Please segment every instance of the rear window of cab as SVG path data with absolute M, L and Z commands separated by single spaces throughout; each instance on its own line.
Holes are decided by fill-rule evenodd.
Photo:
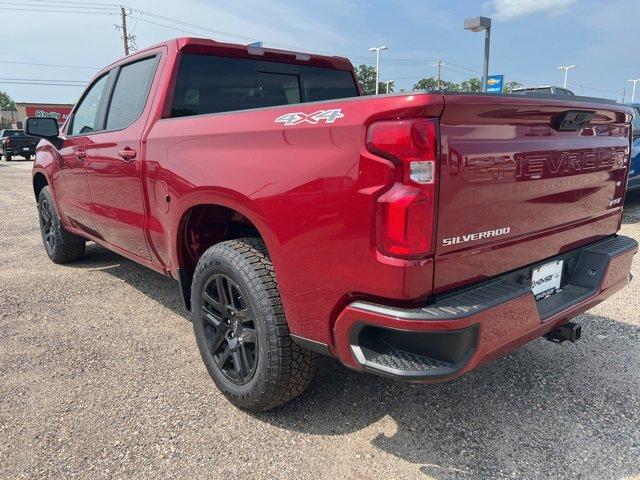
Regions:
M 181 57 L 174 95 L 171 116 L 176 117 L 224 112 L 359 96 L 355 79 L 351 71 L 340 70 L 302 65 L 260 60 L 185 53 Z

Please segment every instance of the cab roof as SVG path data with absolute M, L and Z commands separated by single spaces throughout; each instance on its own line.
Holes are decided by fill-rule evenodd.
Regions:
M 255 46 L 221 42 L 206 38 L 190 37 L 179 37 L 146 48 L 134 53 L 138 55 L 161 46 L 177 45 L 179 51 L 183 52 L 227 56 L 231 57 L 259 59 L 292 63 L 349 71 L 353 70 L 353 66 L 348 58 L 339 56 L 329 56 Z M 121 62 L 122 58 L 113 63 Z
M 180 51 L 191 53 L 216 54 L 227 56 L 272 60 L 343 70 L 353 70 L 353 66 L 348 58 L 337 56 L 329 56 L 255 46 L 220 42 L 209 39 L 190 37 L 181 37 L 176 40 Z

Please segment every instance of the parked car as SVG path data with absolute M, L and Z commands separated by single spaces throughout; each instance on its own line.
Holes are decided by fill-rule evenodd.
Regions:
M 7 162 L 12 161 L 13 155 L 19 155 L 29 160 L 31 156 L 35 154 L 35 149 L 40 139 L 28 136 L 25 135 L 22 130 L 4 129 L 6 130 L 0 130 L 0 141 L 2 152 Z
M 628 185 L 628 191 L 631 191 L 640 189 L 640 104 L 628 104 L 629 107 L 633 108 L 635 115 L 632 125 L 633 131 L 633 138 Z
M 630 168 L 629 175 L 627 191 L 632 191 L 640 189 L 640 137 L 636 137 L 633 141 L 631 152 Z
M 512 94 L 523 95 L 575 95 L 571 90 L 561 87 L 554 86 L 548 85 L 549 86 L 530 87 L 526 87 L 516 88 L 511 91 Z
M 145 49 L 107 66 L 93 79 L 60 132 L 54 119 L 28 118 L 25 133 L 44 138 L 37 150 L 32 179 L 45 251 L 56 264 L 79 260 L 88 239 L 177 280 L 186 307 L 190 309 L 197 344 L 209 373 L 222 392 L 237 406 L 254 412 L 278 406 L 304 391 L 312 378 L 317 353 L 333 356 L 352 369 L 413 382 L 448 381 L 542 335 L 553 341 L 578 340 L 581 326 L 568 321 L 616 292 L 629 282 L 631 261 L 639 246 L 635 240 L 618 234 L 630 153 L 631 109 L 613 102 L 507 96 L 415 93 L 360 97 L 352 65 L 347 59 L 182 38 Z
M 634 110 L 634 118 L 632 122 L 633 133 L 632 134 L 634 139 L 640 137 L 640 103 L 631 103 L 626 105 Z

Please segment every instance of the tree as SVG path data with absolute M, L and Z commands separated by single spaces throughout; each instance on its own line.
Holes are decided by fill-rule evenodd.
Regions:
M 358 81 L 362 87 L 364 95 L 371 95 L 375 94 L 376 74 L 376 69 L 372 66 L 362 64 L 357 67 L 355 71 Z M 386 93 L 386 84 L 382 82 L 379 82 L 379 93 Z M 390 92 L 394 90 L 394 83 L 390 82 Z
M 460 91 L 465 92 L 481 92 L 482 88 L 482 84 L 480 78 L 471 78 L 460 83 Z
M 5 129 L 11 129 L 12 127 L 12 123 L 10 120 L 3 117 L 0 117 L 0 130 Z
M 416 83 L 413 88 L 414 90 L 435 91 L 460 91 L 460 86 L 456 83 L 443 80 L 440 81 L 440 89 L 438 89 L 438 82 L 436 78 L 432 77 L 425 77 Z
M 516 81 L 506 82 L 504 89 L 504 93 L 511 93 L 514 89 L 523 87 L 523 85 Z
M 6 92 L 0 91 L 0 110 L 7 111 L 12 111 L 16 110 L 16 106 L 14 101 L 11 98 Z

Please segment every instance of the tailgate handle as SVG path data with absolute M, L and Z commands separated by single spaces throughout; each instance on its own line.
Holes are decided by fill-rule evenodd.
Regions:
M 569 110 L 562 113 L 555 118 L 552 123 L 553 128 L 558 131 L 576 131 L 581 130 L 589 124 L 595 115 L 595 111 L 585 111 Z

